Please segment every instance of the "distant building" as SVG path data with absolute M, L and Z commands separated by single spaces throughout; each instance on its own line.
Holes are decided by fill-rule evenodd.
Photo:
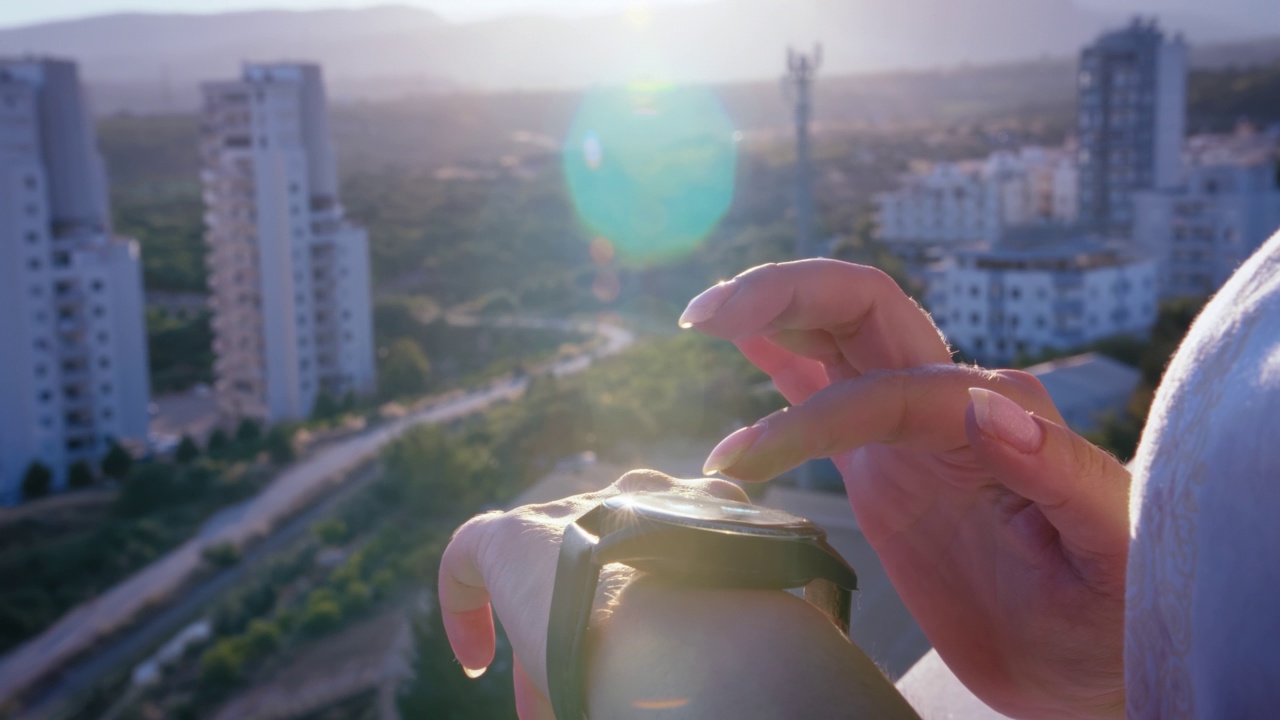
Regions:
M 878 238 L 906 256 L 929 249 L 983 242 L 997 242 L 1006 230 L 1024 225 L 1051 222 L 1074 224 L 1078 215 L 1076 167 L 1071 153 L 1059 148 L 1027 147 L 1016 151 L 998 151 L 986 159 L 952 163 L 939 163 L 906 177 L 900 190 L 877 195 L 875 199 L 878 211 Z
M 325 92 L 319 66 L 308 64 L 245 64 L 241 80 L 205 84 L 201 148 L 211 292 L 214 311 L 216 396 L 221 414 L 228 419 L 253 418 L 269 422 L 307 417 L 321 392 L 337 397 L 372 392 L 375 383 L 367 232 L 347 220 L 339 200 L 334 150 L 330 140 Z
M 1034 356 L 1044 351 L 1078 348 L 1104 337 L 1123 334 L 1146 336 L 1156 319 L 1156 261 L 1107 246 L 1093 237 L 1068 236 L 954 251 L 932 270 L 926 304 L 951 343 L 985 363 L 1006 364 L 1021 356 Z
M 92 120 L 73 61 L 25 58 L 0 60 L 0 336 L 4 344 L 0 362 L 0 503 L 19 500 L 22 479 L 33 460 L 46 464 L 55 475 L 55 488 L 64 484 L 68 465 L 82 460 L 95 465 L 113 440 L 145 444 L 148 428 L 149 376 L 138 242 L 113 235 L 108 208 L 107 182 Z
M 1126 236 L 1133 225 L 1133 192 L 1175 187 L 1182 179 L 1181 155 L 1186 126 L 1186 96 L 1188 49 L 1180 37 L 1169 41 L 1153 22 L 1135 19 L 1129 27 L 1106 34 L 1082 51 L 1079 72 L 1079 104 L 1077 122 L 1080 177 L 1079 202 L 1082 222 L 1092 228 L 1118 236 Z
M 1091 353 L 1045 363 L 1026 368 L 1026 372 L 1036 376 L 1043 385 L 1070 428 L 1080 433 L 1089 432 L 1098 428 L 1100 420 L 1109 415 L 1119 417 L 1128 414 L 1128 406 L 1141 381 L 1141 372 L 1137 369 L 1102 355 Z
M 1159 259 L 1161 297 L 1206 297 L 1217 291 L 1243 261 L 1280 228 L 1280 128 L 1264 134 L 1245 129 L 1233 136 L 1196 136 L 1187 143 L 1188 176 L 1185 182 L 1175 189 L 1135 193 L 1135 242 Z

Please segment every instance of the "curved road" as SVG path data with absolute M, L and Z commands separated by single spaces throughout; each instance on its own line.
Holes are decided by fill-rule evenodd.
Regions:
M 242 547 L 264 538 L 236 569 L 241 572 L 260 556 L 285 543 L 273 536 L 300 532 L 333 503 L 346 496 L 344 485 L 355 487 L 363 477 L 353 475 L 361 466 L 377 457 L 381 449 L 411 428 L 426 423 L 447 423 L 484 410 L 494 404 L 521 396 L 529 384 L 528 376 L 503 381 L 415 411 L 356 436 L 327 445 L 283 471 L 258 496 L 209 518 L 196 536 L 101 595 L 75 608 L 43 633 L 0 659 L 0 709 L 38 682 L 45 681 L 59 669 L 64 671 L 43 688 L 24 717 L 49 717 L 60 700 L 92 686 L 101 675 L 178 628 L 169 626 L 190 614 L 190 606 L 198 607 L 235 582 L 236 574 L 228 571 L 214 577 L 165 610 L 159 609 L 173 600 L 200 567 L 203 548 L 229 542 Z M 619 353 L 635 341 L 634 333 L 613 325 L 537 319 L 472 320 L 452 317 L 449 322 L 512 326 L 593 333 L 603 337 L 604 346 L 551 363 L 537 371 L 559 375 L 576 373 L 589 367 L 592 359 Z M 88 657 L 75 661 L 104 639 L 127 628 L 148 612 L 154 613 L 146 622 Z M 282 527 L 281 522 L 313 505 L 317 506 Z M 342 487 L 328 502 L 316 501 Z

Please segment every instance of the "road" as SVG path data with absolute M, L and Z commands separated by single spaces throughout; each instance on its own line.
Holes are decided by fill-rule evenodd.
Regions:
M 506 380 L 418 410 L 359 435 L 329 444 L 283 471 L 264 491 L 241 505 L 222 511 L 206 522 L 196 536 L 100 596 L 77 607 L 43 633 L 0 659 L 0 708 L 19 696 L 28 688 L 84 655 L 99 643 L 174 600 L 200 568 L 204 548 L 225 543 L 243 547 L 253 545 L 256 538 L 270 538 L 284 521 L 351 480 L 354 471 L 376 458 L 382 449 L 409 429 L 422 424 L 452 422 L 522 395 L 529 384 L 527 376 Z M 126 649 L 145 648 L 147 643 L 133 640 L 146 632 L 130 632 L 65 672 L 40 693 L 42 710 L 73 690 L 69 682 L 80 688 L 88 686 L 112 664 L 96 661 L 99 656 L 127 658 Z M 540 319 L 507 319 L 489 322 L 496 325 L 571 330 L 599 334 L 604 345 L 589 352 L 589 357 L 601 357 L 621 352 L 635 341 L 631 331 L 611 325 L 591 325 Z M 578 355 L 560 360 L 538 370 L 558 375 L 589 368 L 590 360 Z M 157 621 L 164 615 L 163 611 L 151 619 Z

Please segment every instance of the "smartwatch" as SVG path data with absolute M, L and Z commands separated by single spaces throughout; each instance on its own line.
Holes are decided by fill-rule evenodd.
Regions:
M 825 531 L 813 522 L 787 513 L 740 502 L 665 493 L 629 493 L 610 497 L 565 528 L 556 571 L 547 640 L 547 669 L 550 698 L 557 720 L 582 720 L 585 716 L 585 673 L 584 640 L 602 566 L 615 562 L 689 586 L 752 589 L 786 589 L 803 587 L 805 600 L 825 611 L 842 632 L 847 635 L 851 600 L 857 581 L 855 572 L 827 542 Z

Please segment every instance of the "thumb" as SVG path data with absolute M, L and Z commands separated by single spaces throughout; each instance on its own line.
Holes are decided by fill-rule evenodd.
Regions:
M 1003 395 L 982 388 L 970 388 L 971 402 L 966 414 L 966 430 L 973 452 L 999 482 L 1012 491 L 1036 503 L 1045 517 L 1057 530 L 1066 549 L 1085 556 L 1113 556 L 1126 554 L 1129 540 L 1128 511 L 1129 473 L 1113 456 L 1067 428 L 1030 413 Z

